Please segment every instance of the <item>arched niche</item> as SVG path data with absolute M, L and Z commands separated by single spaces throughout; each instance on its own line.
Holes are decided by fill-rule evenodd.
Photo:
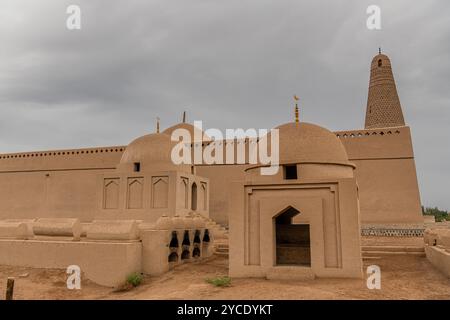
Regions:
M 191 208 L 193 211 L 197 210 L 197 185 L 195 182 L 192 184 L 191 191 Z

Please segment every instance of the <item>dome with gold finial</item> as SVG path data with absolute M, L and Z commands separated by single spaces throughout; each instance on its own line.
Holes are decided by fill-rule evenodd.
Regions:
M 279 131 L 279 152 L 281 164 L 292 163 L 328 163 L 350 165 L 347 153 L 341 142 L 334 133 L 320 126 L 314 124 L 303 122 L 290 122 L 276 127 Z
M 297 96 L 294 96 L 295 102 L 295 121 L 283 124 L 273 129 L 278 131 L 271 131 L 265 136 L 260 138 L 258 144 L 259 148 L 267 148 L 267 152 L 272 155 L 273 161 L 273 153 L 278 149 L 278 155 L 279 165 L 283 167 L 290 166 L 301 167 L 301 178 L 312 177 L 316 178 L 345 177 L 352 177 L 355 166 L 349 160 L 348 155 L 342 143 L 334 133 L 327 129 L 314 124 L 299 121 L 298 111 Z M 259 164 L 245 170 L 250 176 L 257 177 L 260 175 L 257 169 L 267 165 Z M 277 144 L 277 147 L 272 147 L 272 137 Z M 278 132 L 278 139 L 272 136 L 273 132 Z

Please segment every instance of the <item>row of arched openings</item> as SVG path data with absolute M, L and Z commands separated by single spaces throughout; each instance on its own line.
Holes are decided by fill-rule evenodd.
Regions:
M 194 235 L 193 244 L 192 257 L 190 251 L 191 243 L 189 235 L 189 231 L 184 231 L 181 246 L 182 247 L 181 254 L 181 260 L 184 260 L 192 258 L 200 258 L 201 254 L 200 246 L 209 244 L 210 240 L 209 231 L 210 230 L 206 229 L 203 236 L 203 239 L 201 239 L 201 232 L 198 230 L 196 230 Z M 170 244 L 169 242 L 170 253 L 168 257 L 168 262 L 178 262 L 179 257 L 178 255 L 179 243 L 177 231 L 173 231 L 172 234 Z

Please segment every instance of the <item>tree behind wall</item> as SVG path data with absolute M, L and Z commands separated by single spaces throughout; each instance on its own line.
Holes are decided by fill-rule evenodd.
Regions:
M 450 221 L 450 216 L 448 211 L 440 210 L 440 209 L 436 207 L 432 208 L 430 207 L 426 207 L 422 206 L 422 211 L 423 215 L 431 215 L 435 217 L 436 222 L 449 221 Z

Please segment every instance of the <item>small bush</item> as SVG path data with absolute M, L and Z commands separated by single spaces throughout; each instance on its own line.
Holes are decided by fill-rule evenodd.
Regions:
M 127 277 L 126 282 L 134 287 L 136 287 L 140 285 L 142 281 L 143 278 L 141 274 L 137 273 L 132 273 Z
M 210 279 L 206 279 L 206 282 L 213 285 L 217 287 L 226 287 L 231 285 L 231 278 L 226 276 L 224 277 L 219 277 Z
M 430 207 L 426 207 L 422 206 L 422 213 L 425 215 L 431 215 L 435 217 L 435 221 L 438 222 L 450 221 L 450 214 L 448 211 L 442 210 L 437 207 L 432 208 Z

